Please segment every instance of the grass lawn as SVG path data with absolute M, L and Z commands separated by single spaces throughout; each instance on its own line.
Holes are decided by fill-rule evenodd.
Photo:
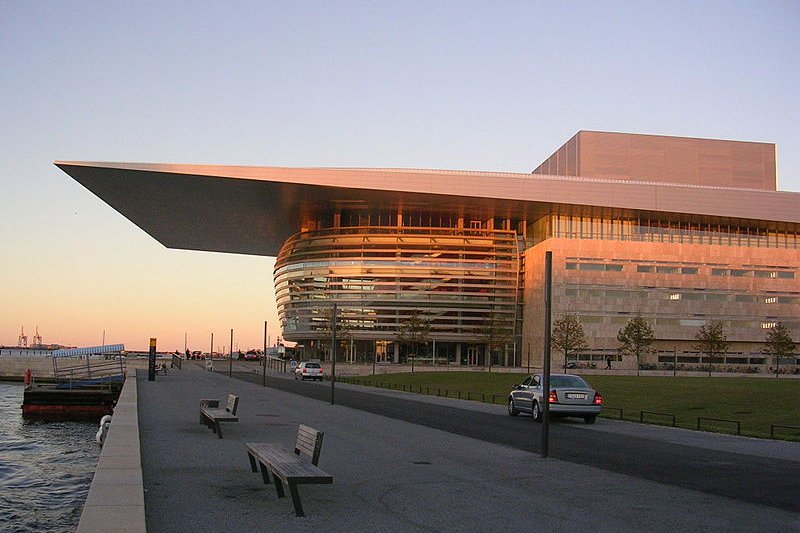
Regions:
M 641 376 L 603 376 L 587 376 L 588 381 L 602 393 L 606 409 L 603 416 L 619 419 L 621 408 L 624 419 L 639 421 L 641 412 L 646 411 L 676 415 L 676 426 L 697 429 L 698 417 L 740 421 L 742 435 L 770 437 L 770 424 L 800 427 L 800 380 L 756 378 L 724 378 Z M 420 372 L 369 376 L 341 380 L 430 394 L 505 404 L 508 392 L 528 374 L 512 373 L 449 372 Z M 703 419 L 701 429 L 736 434 L 736 424 Z M 790 440 L 800 440 L 800 429 L 775 428 L 775 437 Z M 645 422 L 671 424 L 672 418 L 646 413 Z

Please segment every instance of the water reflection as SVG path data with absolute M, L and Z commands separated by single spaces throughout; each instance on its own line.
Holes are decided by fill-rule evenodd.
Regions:
M 22 418 L 23 384 L 0 383 L 0 521 L 5 531 L 22 533 L 45 532 L 71 532 L 76 530 L 101 449 L 93 441 L 99 422 L 62 422 L 27 421 Z

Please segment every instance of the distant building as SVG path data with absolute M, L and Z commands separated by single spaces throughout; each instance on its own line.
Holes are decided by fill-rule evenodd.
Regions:
M 428 344 L 417 355 L 430 355 L 435 343 L 436 356 L 456 364 L 486 365 L 486 332 L 490 324 L 506 342 L 494 352 L 493 364 L 541 365 L 543 338 L 543 259 L 546 251 L 553 251 L 553 317 L 574 313 L 583 325 L 591 350 L 580 357 L 586 364 L 616 355 L 618 329 L 639 312 L 651 323 L 659 342 L 650 363 L 702 364 L 705 360 L 693 347 L 697 328 L 710 321 L 723 321 L 730 345 L 725 364 L 770 366 L 761 350 L 766 330 L 781 321 L 800 339 L 800 193 L 777 192 L 774 144 L 581 131 L 530 174 L 400 169 L 289 168 L 110 163 L 56 162 L 59 167 L 168 248 L 278 256 L 273 275 L 283 338 L 317 354 L 327 341 L 331 304 L 337 303 L 345 330 L 346 359 L 361 361 L 403 361 L 411 349 L 398 341 L 401 326 L 416 312 L 431 322 Z

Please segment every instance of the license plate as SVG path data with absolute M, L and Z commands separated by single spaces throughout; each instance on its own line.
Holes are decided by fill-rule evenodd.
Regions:
M 566 397 L 569 399 L 585 399 L 587 398 L 587 394 L 583 393 L 566 393 Z

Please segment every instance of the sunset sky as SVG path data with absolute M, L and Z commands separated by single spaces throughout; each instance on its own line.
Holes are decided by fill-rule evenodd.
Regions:
M 52 2 L 6 0 L 0 3 L 0 244 L 0 345 L 16 345 L 21 325 L 31 340 L 37 326 L 44 342 L 83 346 L 118 342 L 133 350 L 146 350 L 150 336 L 158 338 L 158 350 L 189 349 L 208 350 L 212 331 L 215 350 L 230 345 L 230 329 L 235 329 L 235 348 L 261 347 L 265 320 L 273 343 L 279 334 L 272 281 L 273 258 L 168 250 L 53 165 L 54 160 L 69 160 L 284 166 L 397 167 L 529 172 L 580 129 L 772 142 L 777 144 L 779 189 L 800 192 L 800 3 L 795 1 L 723 2 L 466 2 Z

